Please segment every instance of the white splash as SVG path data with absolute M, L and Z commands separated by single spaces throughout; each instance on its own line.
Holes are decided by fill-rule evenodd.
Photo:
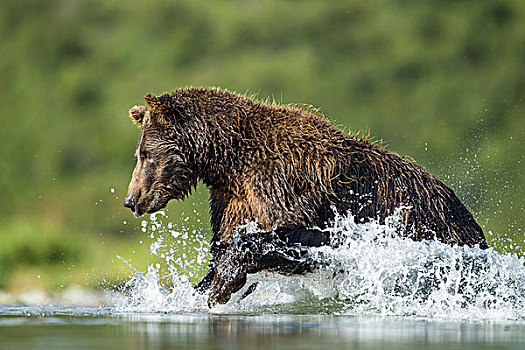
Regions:
M 312 248 L 310 255 L 318 264 L 318 269 L 305 275 L 287 276 L 266 272 L 250 275 L 244 288 L 237 292 L 228 303 L 209 310 L 206 305 L 206 296 L 194 292 L 190 279 L 203 274 L 209 258 L 209 237 L 195 230 L 176 230 L 171 223 L 164 224 L 158 217 L 165 217 L 164 212 L 143 223 L 143 229 L 152 238 L 151 253 L 162 258 L 162 263 L 152 264 L 145 273 L 137 272 L 126 285 L 125 298 L 118 306 L 119 310 L 141 312 L 185 312 L 250 313 L 268 311 L 283 313 L 310 313 L 355 314 L 410 316 L 429 318 L 483 320 L 525 320 L 525 260 L 513 254 L 500 254 L 492 249 L 484 250 L 466 247 L 452 247 L 435 241 L 417 242 L 397 236 L 395 231 L 399 221 L 398 214 L 388 218 L 385 225 L 373 222 L 356 224 L 351 215 L 337 215 L 329 230 L 333 239 L 333 247 Z M 252 286 L 253 292 L 245 296 L 246 291 Z M 248 226 L 255 230 L 256 225 Z
M 483 250 L 476 248 L 449 246 L 435 241 L 417 242 L 396 236 L 394 229 L 397 218 L 392 217 L 388 225 L 381 225 L 376 222 L 361 224 L 355 224 L 352 217 L 337 216 L 331 231 L 334 237 L 344 238 L 340 248 L 334 249 L 326 247 L 318 249 L 315 253 L 318 262 L 325 265 L 321 269 L 334 275 L 333 287 L 337 293 L 336 299 L 347 301 L 343 312 L 409 316 L 469 319 L 525 319 L 525 273 L 524 260 L 512 254 L 501 254 L 491 249 Z

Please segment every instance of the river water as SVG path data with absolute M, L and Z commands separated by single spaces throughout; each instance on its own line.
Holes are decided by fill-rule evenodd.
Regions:
M 443 349 L 525 349 L 525 261 L 517 255 L 465 247 L 453 247 L 434 241 L 418 242 L 398 237 L 395 233 L 398 218 L 394 215 L 384 224 L 373 222 L 356 224 L 351 216 L 337 216 L 329 229 L 337 244 L 310 250 L 310 258 L 318 263 L 318 269 L 304 275 L 287 276 L 265 272 L 249 276 L 246 286 L 234 295 L 228 303 L 210 310 L 207 306 L 206 297 L 195 293 L 189 279 L 206 265 L 209 246 L 205 235 L 170 224 L 163 212 L 143 222 L 142 228 L 151 241 L 151 253 L 162 259 L 143 271 L 134 270 L 126 285 L 117 292 L 108 290 L 106 306 L 97 308 L 53 306 L 0 306 L 0 349 L 153 349 L 176 348 L 222 349 L 253 348 L 286 349 Z M 257 230 L 257 223 L 248 223 L 246 230 Z M 253 284 L 253 292 L 246 296 L 245 292 Z M 133 261 L 126 261 L 127 265 L 133 269 Z
M 525 342 L 525 322 L 482 322 L 451 320 L 437 320 L 403 317 L 262 314 L 256 315 L 182 314 L 170 313 L 120 313 L 111 308 L 93 308 L 9 307 L 0 307 L 0 349 L 164 349 L 168 348 L 189 349 L 255 349 L 259 348 L 276 349 L 523 349 Z

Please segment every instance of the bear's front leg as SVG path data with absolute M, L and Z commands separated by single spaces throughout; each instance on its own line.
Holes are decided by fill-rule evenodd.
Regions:
M 246 259 L 245 254 L 238 249 L 235 244 L 231 244 L 225 252 L 218 262 L 214 264 L 207 276 L 210 275 L 211 279 L 208 297 L 208 305 L 210 308 L 214 307 L 217 303 L 224 304 L 229 301 L 231 295 L 239 290 L 245 285 L 248 271 L 246 264 Z
M 229 246 L 225 247 L 217 258 L 211 269 L 205 277 L 199 284 L 202 286 L 209 285 L 208 304 L 210 308 L 214 306 L 218 303 L 223 304 L 229 301 L 231 295 L 241 289 L 246 284 L 247 273 L 255 273 L 261 270 L 260 264 L 263 251 L 265 245 L 256 237 L 241 235 L 232 241 Z M 275 239 L 280 240 L 274 235 L 272 244 L 276 244 Z
M 245 285 L 247 274 L 266 270 L 289 274 L 303 273 L 311 270 L 315 264 L 308 257 L 308 247 L 326 245 L 328 238 L 326 234 L 317 230 L 310 230 L 293 226 L 279 228 L 272 232 L 261 232 L 248 235 L 240 235 L 231 242 L 229 246 L 224 248 L 216 260 L 211 269 L 204 278 L 195 288 L 202 292 L 209 288 L 208 306 L 212 307 L 219 303 L 224 304 L 230 299 L 231 295 L 239 290 Z

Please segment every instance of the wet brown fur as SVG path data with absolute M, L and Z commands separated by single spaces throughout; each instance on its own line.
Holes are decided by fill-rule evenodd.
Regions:
M 216 260 L 229 244 L 238 226 L 256 220 L 263 231 L 271 231 L 280 226 L 292 225 L 325 228 L 334 216 L 333 206 L 338 213 L 350 211 L 357 221 L 376 219 L 383 221 L 398 208 L 403 206 L 399 234 L 416 240 L 435 239 L 447 244 L 488 247 L 483 232 L 470 213 L 448 186 L 413 162 L 383 148 L 379 144 L 357 136 L 346 134 L 334 126 L 316 109 L 310 106 L 269 104 L 219 89 L 203 89 L 187 88 L 158 96 L 146 95 L 147 107 L 136 106 L 129 112 L 135 122 L 142 126 L 141 139 L 137 148 L 138 163 L 147 164 L 148 158 L 140 159 L 143 153 L 153 159 L 150 169 L 135 171 L 128 195 L 137 200 L 137 215 L 158 210 L 172 198 L 185 198 L 200 178 L 210 190 L 211 217 L 213 232 L 213 255 Z M 146 183 L 140 179 L 140 171 L 150 177 Z

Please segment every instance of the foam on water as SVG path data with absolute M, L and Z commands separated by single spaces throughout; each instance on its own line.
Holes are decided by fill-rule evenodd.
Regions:
M 384 225 L 374 221 L 356 224 L 351 215 L 337 215 L 329 230 L 333 239 L 333 247 L 312 248 L 310 254 L 320 267 L 305 275 L 287 276 L 264 272 L 249 276 L 245 287 L 235 294 L 228 303 L 209 310 L 206 304 L 206 296 L 195 293 L 189 279 L 203 274 L 208 260 L 209 243 L 201 232 L 176 231 L 171 224 L 162 223 L 163 213 L 143 222 L 143 231 L 148 232 L 152 240 L 151 253 L 162 258 L 162 263 L 152 264 L 145 273 L 136 272 L 126 285 L 125 298 L 120 301 L 117 307 L 120 311 L 148 312 L 157 311 L 180 312 L 248 313 L 268 311 L 283 313 L 330 313 L 334 314 L 411 316 L 429 318 L 487 320 L 525 320 L 525 260 L 513 254 L 500 254 L 492 249 L 484 250 L 466 247 L 452 247 L 435 241 L 417 242 L 397 236 L 395 231 L 399 221 L 398 214 L 388 218 Z M 242 299 L 246 289 L 257 281 L 255 291 Z M 256 225 L 252 224 L 247 227 L 256 230 Z

